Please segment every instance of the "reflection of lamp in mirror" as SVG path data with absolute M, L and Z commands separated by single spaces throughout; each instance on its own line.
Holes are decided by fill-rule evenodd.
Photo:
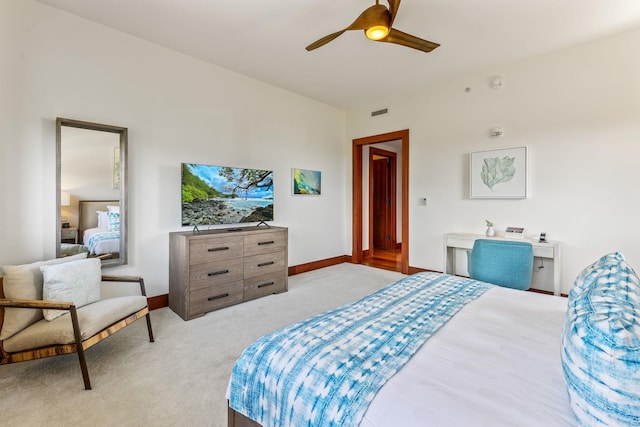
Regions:
M 60 194 L 60 205 L 61 207 L 65 207 L 70 206 L 70 193 L 66 191 L 61 191 Z M 69 228 L 70 225 L 66 216 L 61 216 L 61 224 L 62 228 Z
M 61 191 L 60 198 L 60 205 L 63 206 L 70 206 L 70 193 L 66 191 Z

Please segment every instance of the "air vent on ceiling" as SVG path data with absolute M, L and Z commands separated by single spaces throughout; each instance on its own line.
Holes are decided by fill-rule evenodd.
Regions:
M 388 113 L 388 109 L 386 108 L 371 112 L 371 116 L 374 117 L 379 115 L 386 114 Z

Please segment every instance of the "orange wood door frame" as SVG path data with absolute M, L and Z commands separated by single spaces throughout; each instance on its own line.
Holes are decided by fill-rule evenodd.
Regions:
M 362 222 L 363 212 L 363 187 L 362 183 L 363 163 L 363 146 L 385 142 L 400 140 L 402 144 L 402 151 L 401 155 L 402 163 L 401 179 L 402 183 L 402 199 L 401 203 L 402 209 L 402 217 L 401 272 L 409 275 L 409 223 L 408 216 L 409 205 L 408 201 L 409 183 L 409 129 L 397 131 L 352 140 L 352 237 L 352 263 L 362 264 L 363 260 L 362 242 L 363 238 Z

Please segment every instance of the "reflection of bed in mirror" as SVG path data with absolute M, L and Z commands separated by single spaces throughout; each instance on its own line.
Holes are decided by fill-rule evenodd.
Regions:
M 103 200 L 99 201 L 89 200 L 81 200 L 79 203 L 79 234 L 82 240 L 82 244 L 89 250 L 89 256 L 95 256 L 103 258 L 118 258 L 120 247 L 120 208 L 118 200 Z

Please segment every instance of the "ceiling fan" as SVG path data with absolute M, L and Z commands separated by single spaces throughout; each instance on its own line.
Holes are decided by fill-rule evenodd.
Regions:
M 388 0 L 389 8 L 379 4 L 379 0 L 376 0 L 376 4 L 368 8 L 359 15 L 353 23 L 344 29 L 326 36 L 307 46 L 305 50 L 310 51 L 320 47 L 335 39 L 346 31 L 353 30 L 364 30 L 366 37 L 374 41 L 393 43 L 423 51 L 429 52 L 441 45 L 436 43 L 421 39 L 393 28 L 392 26 L 400 4 L 401 0 Z

